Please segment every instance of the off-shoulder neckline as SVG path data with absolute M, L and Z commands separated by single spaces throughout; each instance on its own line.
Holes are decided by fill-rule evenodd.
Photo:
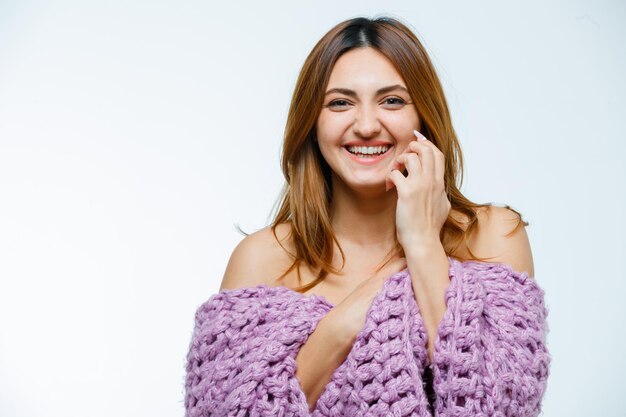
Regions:
M 462 261 L 451 256 L 447 256 L 449 264 L 449 269 L 448 274 L 455 273 L 454 269 L 459 265 L 461 266 L 470 265 L 477 266 L 481 269 L 490 269 L 494 267 L 502 267 L 515 277 L 522 282 L 530 280 L 531 285 L 538 286 L 534 279 L 529 277 L 527 272 L 521 272 L 514 269 L 508 264 L 500 262 L 488 262 L 473 260 L 468 260 Z M 301 298 L 320 302 L 328 307 L 333 308 L 337 306 L 329 300 L 323 295 L 314 293 L 306 295 L 285 286 L 276 286 L 265 284 L 259 284 L 254 286 L 222 290 L 217 294 L 235 294 L 240 291 L 249 290 L 261 289 L 273 291 L 282 291 L 288 294 L 296 295 Z M 390 275 L 386 280 L 387 281 L 396 276 L 408 273 L 408 267 L 400 271 Z M 379 294 L 384 289 L 380 289 Z

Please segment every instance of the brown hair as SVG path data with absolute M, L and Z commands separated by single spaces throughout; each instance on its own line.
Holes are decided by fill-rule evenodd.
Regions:
M 445 156 L 445 188 L 452 208 L 464 214 L 469 219 L 464 229 L 459 222 L 449 215 L 440 232 L 440 238 L 447 237 L 444 249 L 447 254 L 453 253 L 463 242 L 473 260 L 485 261 L 472 254 L 467 241 L 477 224 L 477 208 L 494 205 L 473 203 L 459 192 L 463 179 L 463 158 L 440 81 L 423 45 L 407 26 L 394 18 L 384 16 L 372 19 L 358 17 L 339 23 L 321 38 L 306 59 L 298 77 L 288 114 L 283 142 L 281 165 L 286 181 L 277 201 L 280 206 L 271 224 L 271 229 L 277 240 L 276 227 L 282 223 L 290 224 L 290 235 L 297 253 L 293 254 L 283 248 L 294 260 L 290 267 L 277 280 L 281 279 L 296 267 L 300 282 L 300 262 L 304 262 L 312 270 L 319 270 L 314 281 L 294 290 L 304 292 L 320 283 L 330 272 L 339 273 L 332 265 L 334 242 L 336 242 L 345 265 L 345 255 L 332 229 L 329 209 L 332 196 L 331 170 L 320 153 L 316 140 L 315 124 L 322 108 L 325 89 L 334 65 L 340 56 L 351 49 L 367 47 L 374 48 L 390 60 L 405 82 L 422 122 L 421 133 L 434 143 Z M 396 255 L 406 256 L 396 237 L 396 245 L 378 271 Z M 528 225 L 519 212 L 505 205 L 519 216 L 514 231 L 521 223 Z

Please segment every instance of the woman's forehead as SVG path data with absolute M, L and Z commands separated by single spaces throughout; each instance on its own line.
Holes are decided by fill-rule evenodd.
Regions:
M 334 89 L 349 89 L 358 93 L 373 92 L 385 87 L 396 85 L 407 88 L 401 76 L 390 61 L 383 55 L 379 52 L 371 48 L 358 48 L 350 51 L 341 56 L 337 61 L 332 69 L 328 84 L 326 91 Z

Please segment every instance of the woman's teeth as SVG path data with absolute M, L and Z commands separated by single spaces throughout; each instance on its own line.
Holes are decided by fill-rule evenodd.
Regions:
M 380 146 L 370 147 L 356 146 L 352 146 L 347 148 L 349 152 L 358 156 L 365 158 L 377 156 L 386 152 L 391 146 Z

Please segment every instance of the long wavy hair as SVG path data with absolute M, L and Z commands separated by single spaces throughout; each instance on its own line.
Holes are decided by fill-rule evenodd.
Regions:
M 331 170 L 321 154 L 317 144 L 315 125 L 323 105 L 325 90 L 334 65 L 341 55 L 355 48 L 373 47 L 390 60 L 405 82 L 422 122 L 421 133 L 434 143 L 445 156 L 445 189 L 453 210 L 463 213 L 468 220 L 464 227 L 450 214 L 441 229 L 440 236 L 447 254 L 454 253 L 463 243 L 473 260 L 484 261 L 488 258 L 479 258 L 470 251 L 468 241 L 477 224 L 477 209 L 494 205 L 492 203 L 478 204 L 467 199 L 459 190 L 463 181 L 463 157 L 440 81 L 423 45 L 408 27 L 395 18 L 383 16 L 373 19 L 358 17 L 344 21 L 336 25 L 321 38 L 307 57 L 299 74 L 289 109 L 282 148 L 281 166 L 286 181 L 274 207 L 279 206 L 271 223 L 271 230 L 278 242 L 294 261 L 291 265 L 277 280 L 281 279 L 296 267 L 299 282 L 301 282 L 300 265 L 303 261 L 312 271 L 319 271 L 315 280 L 294 290 L 303 293 L 321 282 L 331 273 L 339 273 L 345 263 L 345 254 L 336 237 L 331 224 L 330 204 L 333 197 Z M 295 254 L 286 249 L 276 235 L 276 227 L 285 222 L 290 226 L 289 236 L 295 248 Z M 404 257 L 404 251 L 395 234 L 395 245 L 377 271 L 381 269 L 397 255 Z M 336 242 L 344 263 L 339 271 L 331 265 Z M 505 205 L 518 215 L 518 223 L 510 233 L 522 224 L 528 225 L 519 212 Z

